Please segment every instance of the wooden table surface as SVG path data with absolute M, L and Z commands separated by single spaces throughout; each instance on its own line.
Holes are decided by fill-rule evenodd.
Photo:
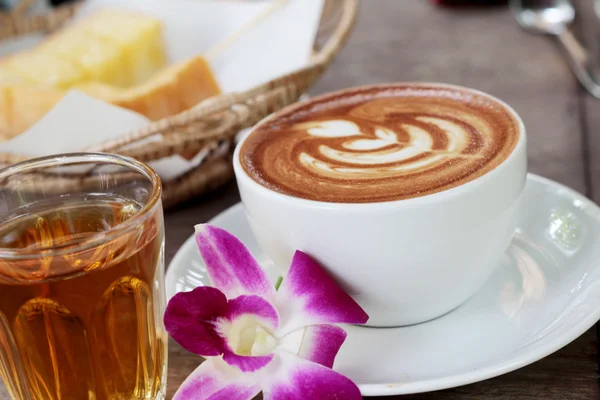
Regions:
M 504 100 L 515 108 L 526 124 L 529 141 L 529 170 L 570 186 L 600 202 L 600 101 L 588 96 L 575 81 L 555 42 L 551 38 L 527 34 L 518 27 L 507 7 L 464 9 L 439 9 L 426 0 L 364 0 L 362 4 L 356 28 L 347 46 L 310 93 L 316 94 L 351 86 L 394 81 L 432 81 L 452 83 L 480 89 Z M 587 400 L 600 398 L 596 332 L 592 329 L 563 349 L 527 367 L 493 379 L 453 389 L 433 393 L 404 396 L 403 399 L 473 399 L 494 400 L 517 399 L 560 399 Z M 167 263 L 191 232 L 193 224 L 206 221 L 240 200 L 234 183 L 166 213 Z M 187 352 L 171 340 L 169 354 L 168 399 L 183 380 L 200 362 L 200 358 Z M 599 45 L 597 28 L 600 24 L 591 7 L 592 0 L 579 0 L 578 5 L 578 19 L 575 30 L 596 54 Z M 0 400 L 10 399 L 4 389 L 0 387 Z

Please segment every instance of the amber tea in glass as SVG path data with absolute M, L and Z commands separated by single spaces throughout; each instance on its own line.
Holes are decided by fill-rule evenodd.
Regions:
M 167 338 L 162 321 L 165 302 L 163 249 L 164 239 L 160 180 L 149 167 L 128 158 L 104 154 L 71 154 L 28 161 L 0 171 L 0 373 L 13 399 L 55 400 L 164 399 L 167 347 Z

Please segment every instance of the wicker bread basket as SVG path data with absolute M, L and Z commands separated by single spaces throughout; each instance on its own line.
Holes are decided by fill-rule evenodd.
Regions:
M 236 134 L 242 129 L 250 127 L 271 113 L 298 100 L 311 86 L 330 64 L 343 45 L 353 26 L 358 6 L 358 0 L 326 0 L 310 66 L 277 78 L 244 92 L 222 94 L 208 99 L 181 113 L 152 123 L 142 129 L 130 132 L 118 139 L 98 145 L 93 151 L 111 152 L 133 157 L 144 162 L 150 162 L 174 155 L 184 155 L 195 154 L 204 149 L 208 149 L 208 155 L 201 164 L 177 178 L 169 181 L 163 181 L 164 191 L 164 206 L 169 207 L 205 193 L 231 180 L 233 176 L 231 158 L 232 143 Z M 77 5 L 62 6 L 45 15 L 27 15 L 26 10 L 35 0 L 23 0 L 11 14 L 0 13 L 0 41 L 35 32 L 50 32 L 58 28 L 73 16 Z M 28 158 L 18 154 L 0 153 L 0 164 L 8 165 Z M 144 140 L 156 134 L 162 134 L 164 139 L 160 143 Z

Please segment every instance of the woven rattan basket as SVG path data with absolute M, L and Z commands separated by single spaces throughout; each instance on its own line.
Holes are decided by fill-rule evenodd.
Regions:
M 117 140 L 104 143 L 93 150 L 131 156 L 143 162 L 150 162 L 177 154 L 184 155 L 194 154 L 204 149 L 210 150 L 201 164 L 178 178 L 164 182 L 164 207 L 170 207 L 193 197 L 201 195 L 233 179 L 231 157 L 232 143 L 236 134 L 242 129 L 250 127 L 269 114 L 298 100 L 311 86 L 330 64 L 343 45 L 353 26 L 358 6 L 358 0 L 326 0 L 315 45 L 312 59 L 308 67 L 277 78 L 244 92 L 224 94 L 210 98 L 179 114 L 154 122 L 142 129 L 130 132 Z M 50 32 L 58 28 L 74 14 L 77 5 L 62 6 L 44 15 L 27 15 L 26 10 L 34 0 L 23 0 L 12 14 L 0 14 L 0 41 L 35 32 Z M 28 158 L 17 154 L 0 153 L 0 164 L 11 164 Z M 144 140 L 156 134 L 162 134 L 164 139 L 160 143 Z

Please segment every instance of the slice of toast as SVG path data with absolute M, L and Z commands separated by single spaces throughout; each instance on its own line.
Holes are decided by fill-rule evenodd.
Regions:
M 158 19 L 125 10 L 106 10 L 71 24 L 49 37 L 34 49 L 15 54 L 0 61 L 0 140 L 14 137 L 37 122 L 71 89 L 80 90 L 96 98 L 141 113 L 154 121 L 180 112 L 191 107 L 206 98 L 219 93 L 219 87 L 206 60 L 199 56 L 165 68 L 166 58 L 162 34 L 162 25 Z
M 51 36 L 33 51 L 56 56 L 75 65 L 87 76 L 88 81 L 99 82 L 122 87 L 127 87 L 144 82 L 166 65 L 165 47 L 162 34 L 162 24 L 158 19 L 126 10 L 103 10 L 71 25 Z
M 0 74 L 11 74 L 36 84 L 66 89 L 87 82 L 99 82 L 121 87 L 127 87 L 144 82 L 166 65 L 166 59 L 161 22 L 157 19 L 128 11 L 103 11 L 70 25 L 50 36 L 39 45 L 31 50 L 18 53 L 10 56 L 0 62 Z
M 77 85 L 73 87 L 106 102 L 138 112 L 153 120 L 164 118 L 181 112 L 195 105 L 205 99 L 220 93 L 219 87 L 206 60 L 200 55 L 162 70 L 146 83 L 130 88 L 120 88 L 96 82 Z M 26 81 L 10 81 L 5 77 L 4 82 L 0 76 L 0 139 L 9 139 L 19 134 L 37 122 L 66 94 L 67 90 L 45 86 L 32 85 Z

